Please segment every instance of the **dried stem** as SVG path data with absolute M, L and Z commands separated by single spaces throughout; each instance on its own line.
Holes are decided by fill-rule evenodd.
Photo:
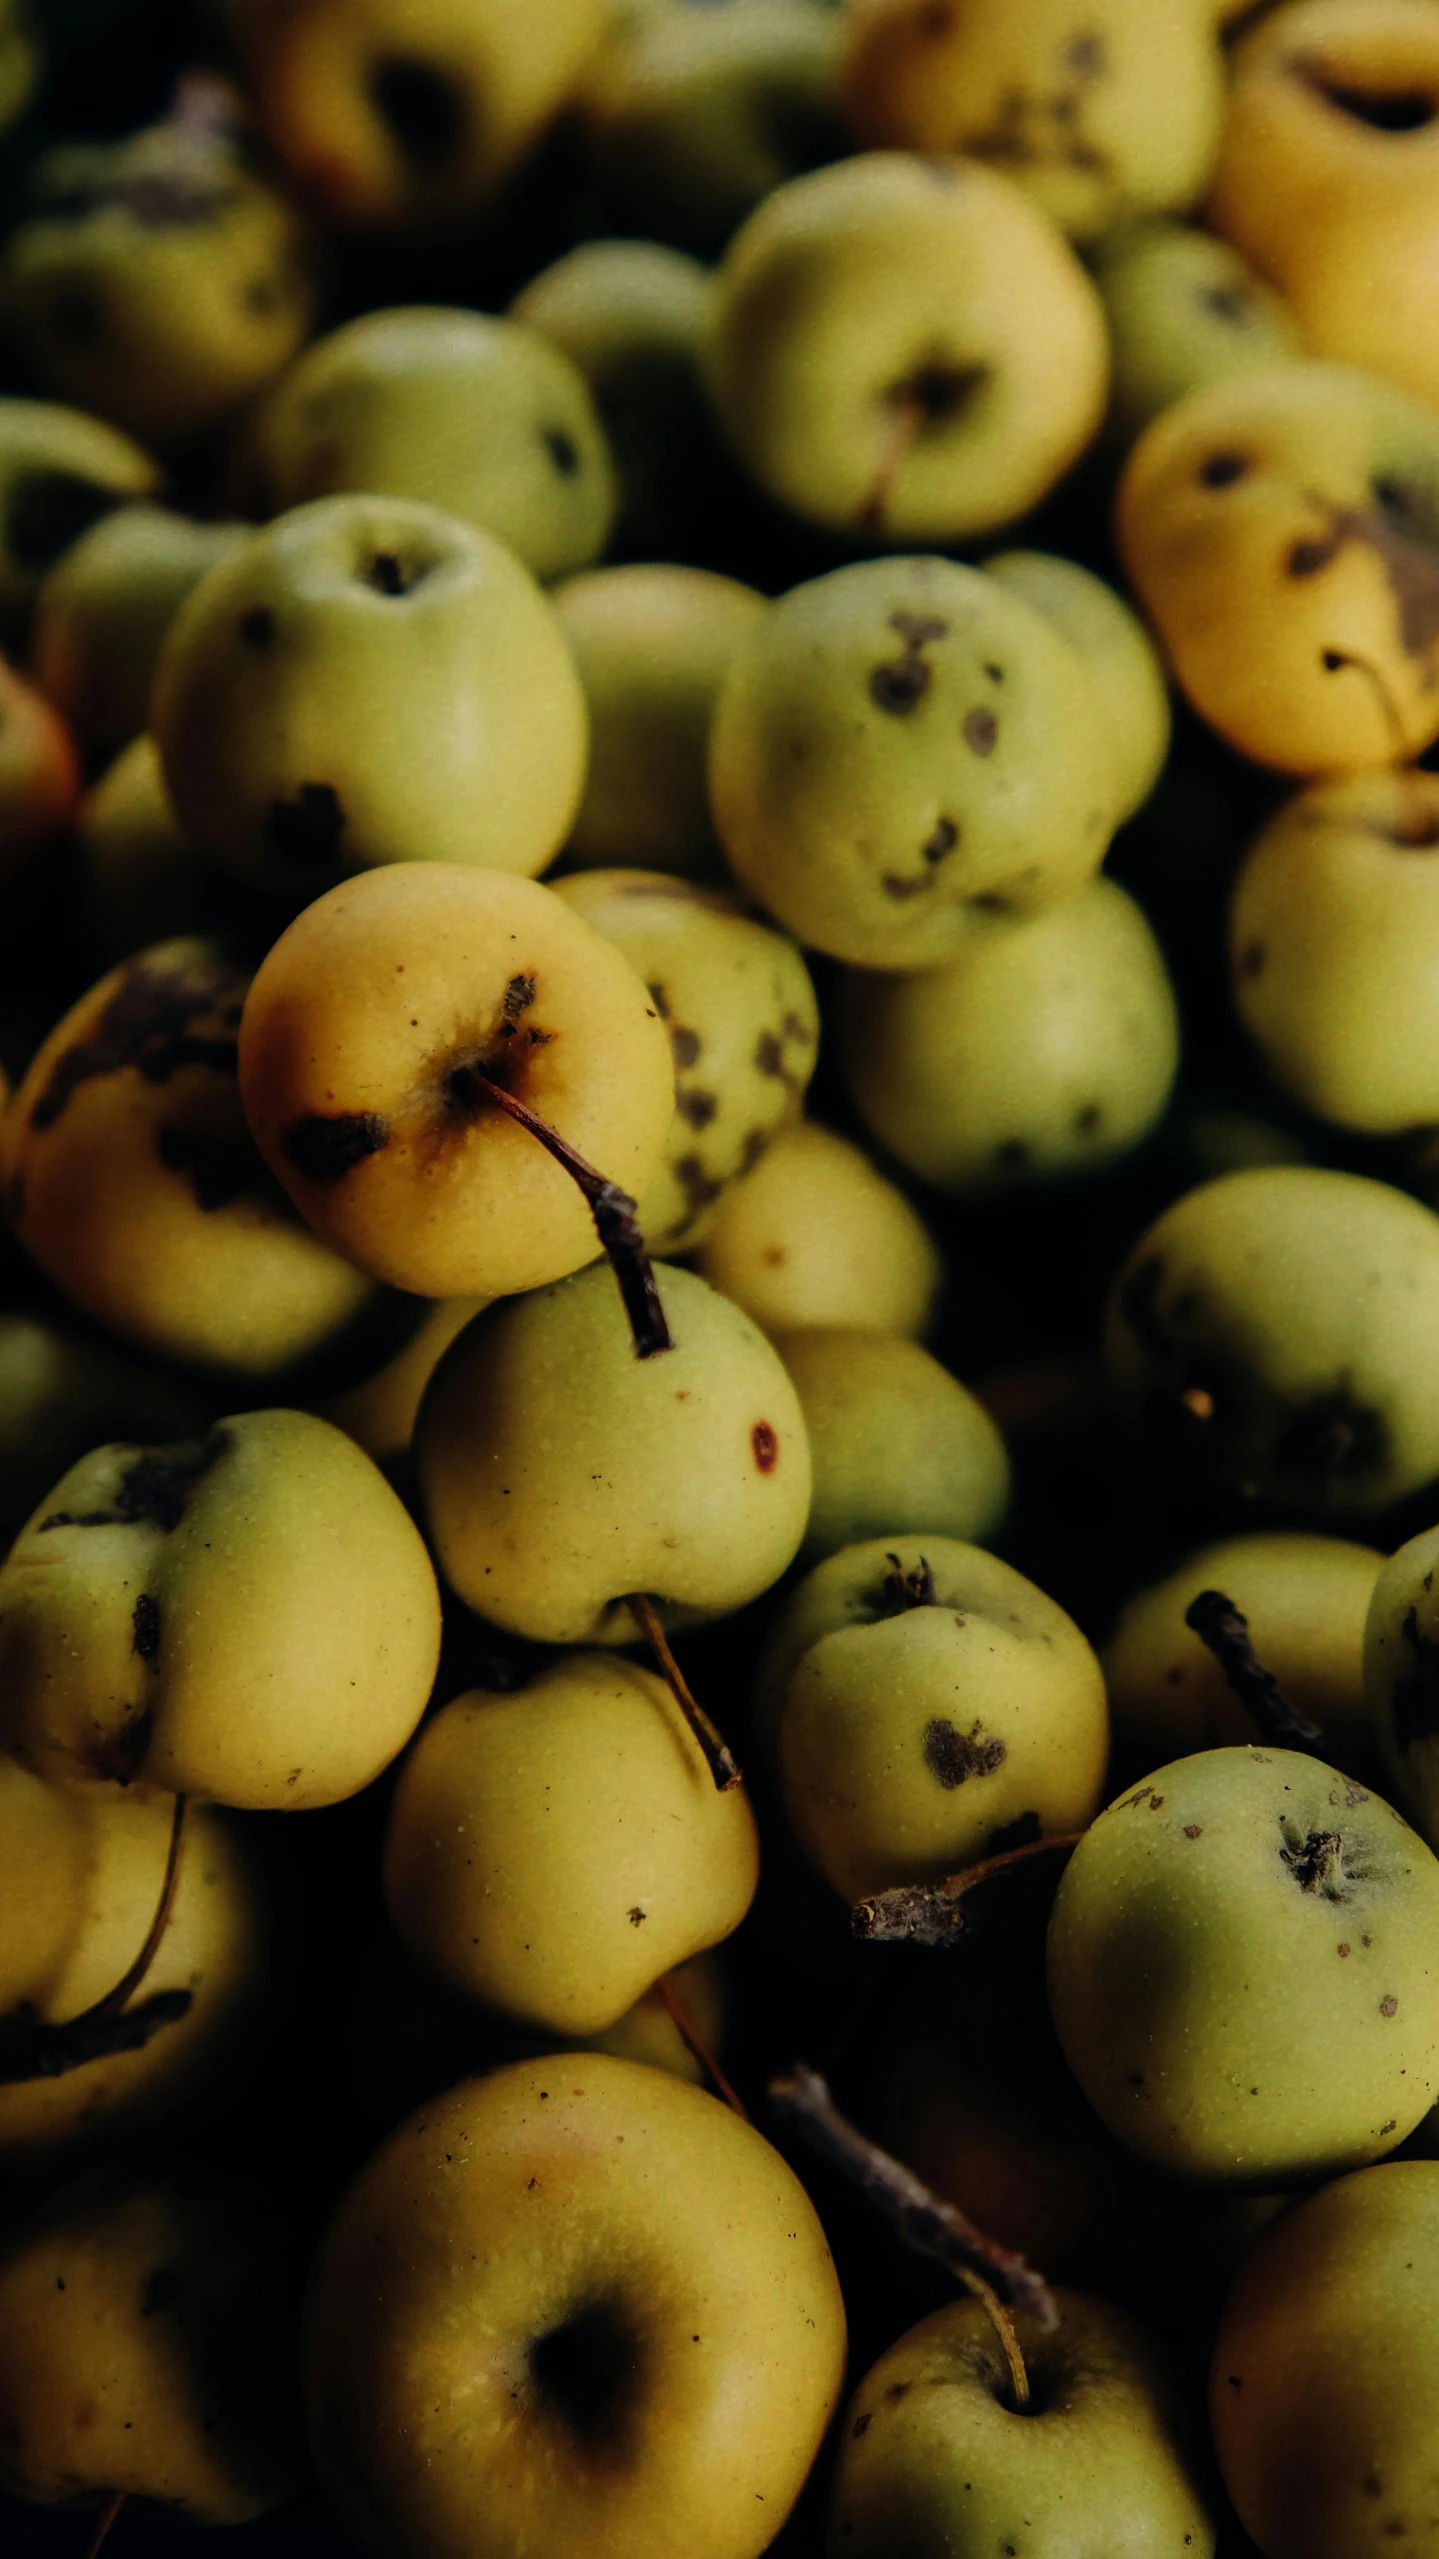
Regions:
M 892 1888 L 861 1900 L 852 1910 L 852 1927 L 856 1937 L 882 1943 L 909 1942 L 932 1947 L 952 1947 L 969 1931 L 963 1902 L 970 1892 L 994 1878 L 1021 1869 L 1047 1854 L 1071 1852 L 1085 1834 L 1074 1832 L 1029 1841 L 965 1868 L 935 1884 Z
M 126 2491 L 118 2490 L 109 2494 L 100 2510 L 96 2524 L 85 2553 L 85 2559 L 97 2559 L 126 2499 Z
M 749 2122 L 748 2111 L 718 2062 L 701 2037 L 674 1989 L 670 1976 L 662 1974 L 656 1984 L 656 1989 L 669 2016 L 687 2049 L 698 2063 L 722 2101 L 743 2120 Z
M 939 2262 L 980 2298 L 991 2298 L 999 2309 L 1025 2311 L 1046 2331 L 1055 2328 L 1058 2316 L 1047 2284 L 1022 2257 L 986 2237 L 959 2209 L 933 2193 L 910 2170 L 869 2140 L 835 2107 L 825 2080 L 806 2064 L 799 2064 L 770 2083 L 769 2096 L 775 2111 L 832 2167 L 872 2204 L 908 2247 Z M 1007 2322 L 1000 2334 L 1008 2360 L 1011 2348 L 1022 2373 L 1017 2342 Z M 1027 2380 L 1020 2403 L 1027 2404 Z
M 925 418 L 924 403 L 914 393 L 902 393 L 891 402 L 892 420 L 872 484 L 858 512 L 858 523 L 869 528 L 881 527 L 902 469 Z
M 1265 1740 L 1277 1746 L 1310 1748 L 1324 1739 L 1319 1727 L 1288 1703 L 1273 1676 L 1258 1659 L 1249 1636 L 1248 1621 L 1226 1595 L 1213 1589 L 1200 1593 L 1186 1610 L 1185 1623 L 1212 1650 L 1233 1692 L 1250 1713 Z
M 184 1794 L 175 1796 L 166 1865 L 156 1910 L 143 1945 L 124 1975 L 102 1999 L 74 2018 L 57 2025 L 30 2018 L 6 2030 L 0 2022 L 0 2086 L 57 2076 L 122 2051 L 142 2048 L 159 2028 L 187 2014 L 193 2002 L 188 1990 L 164 1991 L 133 2011 L 127 2005 L 147 1977 L 172 1916 L 180 1876 L 188 1800 Z
M 703 1752 L 717 1790 L 724 1793 L 742 1783 L 742 1773 L 722 1736 L 692 1693 L 671 1650 L 654 1600 L 646 1593 L 629 1594 L 626 1603 Z
M 639 1359 L 646 1359 L 673 1347 L 652 1264 L 639 1227 L 637 1203 L 621 1186 L 605 1178 L 544 1119 L 507 1090 L 484 1066 L 476 1062 L 468 1071 L 485 1084 L 493 1101 L 543 1145 L 574 1181 L 587 1201 L 601 1242 L 619 1286 Z

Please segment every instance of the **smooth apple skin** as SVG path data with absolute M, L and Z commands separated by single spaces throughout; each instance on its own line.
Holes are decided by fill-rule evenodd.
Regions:
M 559 2559 L 581 2549 L 592 2559 L 759 2559 L 795 2502 L 841 2392 L 845 2318 L 832 2260 L 813 2208 L 791 2170 L 761 2136 L 711 2096 L 646 2065 L 571 2052 L 460 2084 L 410 2118 L 360 2173 L 323 2243 L 311 2287 L 306 2355 L 312 2453 L 326 2490 L 369 2549 L 394 2559 Z

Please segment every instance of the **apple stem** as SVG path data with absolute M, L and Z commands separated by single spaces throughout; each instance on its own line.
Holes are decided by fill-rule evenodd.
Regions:
M 687 2049 L 698 2063 L 722 2101 L 745 2122 L 751 2121 L 748 2111 L 718 2062 L 699 2034 L 673 1986 L 670 1976 L 663 1974 L 655 1985 L 665 2009 Z
M 1361 673 L 1369 683 L 1377 699 L 1382 717 L 1388 727 L 1396 764 L 1403 765 L 1409 761 L 1410 749 L 1394 698 L 1379 669 L 1370 660 L 1330 647 L 1321 654 L 1325 670 L 1332 673 L 1347 669 Z
M 160 1993 L 133 2011 L 127 2005 L 147 1977 L 171 1918 L 180 1875 L 188 1796 L 175 1796 L 168 1851 L 158 1904 L 145 1940 L 125 1974 L 102 1999 L 74 2018 L 55 2026 L 31 2018 L 0 2036 L 0 2085 L 16 2085 L 59 2075 L 122 2051 L 142 2048 L 157 2029 L 187 2014 L 192 2004 L 191 1991 L 178 1989 Z
M 1275 1746 L 1311 1749 L 1324 1740 L 1321 1728 L 1287 1702 L 1275 1679 L 1258 1658 L 1249 1635 L 1248 1621 L 1224 1593 L 1211 1589 L 1199 1593 L 1186 1610 L 1185 1621 L 1214 1654 L 1231 1689 L 1253 1717 L 1264 1739 Z
M 913 1571 L 905 1572 L 899 1554 L 888 1553 L 885 1560 L 890 1567 L 883 1580 L 884 1614 L 893 1617 L 922 1607 L 938 1605 L 932 1570 L 927 1559 L 922 1556 Z
M 892 419 L 872 484 L 859 509 L 858 522 L 869 529 L 881 527 L 901 470 L 923 422 L 925 413 L 923 402 L 912 392 L 901 392 L 891 401 Z
M 99 2559 L 99 2554 L 126 2499 L 126 2491 L 118 2490 L 109 2494 L 100 2510 L 96 2524 L 85 2553 L 85 2559 Z
M 1057 2310 L 1046 2282 L 1021 2255 L 988 2238 L 958 2208 L 937 2195 L 901 2163 L 860 2132 L 835 2106 L 825 2079 L 807 2064 L 799 2063 L 770 2082 L 768 2094 L 775 2112 L 829 2165 L 869 2201 L 909 2248 L 940 2263 L 990 2308 L 1021 2407 L 1029 2404 L 1029 2388 L 1016 2336 L 1007 2317 L 1001 2326 L 997 2312 L 1021 2309 L 1045 2331 L 1057 2327 Z
M 881 1943 L 911 1942 L 938 1948 L 956 1944 L 970 1930 L 963 1903 L 970 1893 L 993 1878 L 1016 1871 L 1049 1854 L 1070 1854 L 1085 1833 L 1072 1831 L 1027 1842 L 972 1865 L 932 1885 L 895 1887 L 863 1899 L 852 1908 L 852 1928 L 858 1938 Z
M 607 1179 L 569 1144 L 554 1127 L 509 1091 L 478 1061 L 467 1070 L 485 1084 L 493 1101 L 542 1144 L 575 1182 L 588 1203 L 600 1241 L 613 1269 L 633 1335 L 636 1356 L 644 1360 L 673 1347 L 652 1264 L 639 1227 L 637 1202 L 620 1185 Z
M 641 1633 L 653 1653 L 661 1673 L 681 1709 L 706 1760 L 717 1791 L 726 1792 L 742 1784 L 742 1772 L 719 1731 L 694 1696 L 670 1648 L 655 1602 L 648 1594 L 629 1594 L 626 1603 Z

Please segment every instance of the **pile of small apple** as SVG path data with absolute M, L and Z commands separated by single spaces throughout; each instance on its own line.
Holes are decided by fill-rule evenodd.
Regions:
M 1431 0 L 258 0 L 47 11 L 0 5 L 0 2541 L 9 2552 L 140 2559 L 157 2523 L 253 2526 L 247 2547 L 398 2559 L 1185 2559 L 1368 2559 L 1439 2535 L 1439 775 L 1439 15 Z

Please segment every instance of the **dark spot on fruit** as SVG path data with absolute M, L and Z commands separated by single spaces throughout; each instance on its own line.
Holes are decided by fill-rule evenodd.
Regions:
M 265 822 L 265 834 L 279 857 L 299 870 L 317 869 L 336 860 L 345 822 L 344 808 L 332 784 L 304 783 L 292 800 L 272 800 Z
M 1200 308 L 1209 316 L 1237 329 L 1244 329 L 1253 324 L 1256 308 L 1254 297 L 1249 289 L 1240 282 L 1230 284 L 1208 283 L 1198 287 L 1195 298 Z
M 773 1426 L 766 1421 L 755 1423 L 751 1433 L 751 1441 L 756 1464 L 761 1473 L 768 1474 L 773 1471 L 778 1461 L 779 1447 L 778 1435 Z
M 872 2423 L 872 2413 L 863 2413 L 855 2419 L 851 2428 L 851 2438 L 855 2440 L 861 2439 Z
M 1016 1172 L 1024 1169 L 1029 1164 L 1029 1147 L 1024 1141 L 1017 1139 L 1007 1139 L 999 1143 L 993 1150 L 993 1160 L 1002 1170 Z
M 184 1067 L 201 1066 L 230 1077 L 236 1073 L 237 1050 L 234 1038 L 203 1037 L 191 1030 L 192 1023 L 216 1012 L 220 999 L 235 987 L 235 971 L 222 967 L 164 970 L 140 960 L 128 969 L 89 1036 L 60 1052 L 31 1111 L 31 1127 L 40 1132 L 56 1124 L 76 1090 L 88 1080 L 134 1067 L 149 1084 L 163 1085 Z
M 922 859 L 935 866 L 954 850 L 959 841 L 960 829 L 956 820 L 942 814 L 922 848 Z
M 709 1125 L 717 1115 L 719 1107 L 718 1097 L 714 1093 L 702 1088 L 688 1088 L 677 1093 L 675 1106 L 679 1115 L 689 1126 L 698 1131 Z
M 161 1639 L 161 1615 L 158 1601 L 150 1593 L 142 1593 L 136 1600 L 132 1616 L 132 1644 L 134 1652 L 147 1663 L 153 1663 L 158 1656 Z
M 1246 980 L 1253 980 L 1262 974 L 1267 964 L 1267 947 L 1260 939 L 1249 942 L 1240 955 L 1238 969 L 1239 976 Z
M 241 637 L 248 645 L 257 649 L 267 649 L 277 637 L 277 626 L 275 616 L 269 608 L 259 606 L 251 609 L 242 616 L 239 626 Z
M 1412 1658 L 1411 1666 L 1394 1683 L 1391 1696 L 1391 1718 L 1396 1748 L 1402 1753 L 1439 1732 L 1439 1643 L 1422 1633 L 1415 1608 L 1411 1605 L 1402 1621 L 1401 1634 Z
M 5 546 L 18 568 L 38 573 L 47 569 L 84 534 L 121 504 L 126 493 L 110 489 L 70 471 L 33 469 L 20 474 L 11 490 L 5 516 Z
M 176 1128 L 160 1128 L 157 1137 L 157 1153 L 166 1168 L 187 1178 L 197 1207 L 206 1215 L 220 1212 L 242 1196 L 268 1196 L 273 1188 L 266 1167 L 248 1136 L 222 1137 Z
M 1397 2130 L 1397 2119 L 1391 2118 L 1379 2127 L 1380 2137 Z
M 932 685 L 932 670 L 921 653 L 927 645 L 948 635 L 949 623 L 936 616 L 920 616 L 899 609 L 889 616 L 889 625 L 904 643 L 901 655 L 872 669 L 869 685 L 870 694 L 877 707 L 893 716 L 906 716 L 917 706 Z
M 1379 2498 L 1382 2494 L 1382 2482 L 1378 2473 L 1371 2472 L 1365 2476 L 1362 2485 L 1362 2490 L 1365 2495 L 1372 2498 Z
M 1189 1824 L 1184 1826 L 1183 1834 L 1186 1839 L 1193 1840 L 1202 1836 L 1202 1826 L 1198 1824 Z
M 1386 2018 L 1392 2018 L 1397 2012 L 1398 2000 L 1393 1994 L 1383 1997 L 1379 2004 L 1379 2014 Z
M 637 1928 L 646 1922 L 647 1914 L 641 1906 L 637 1905 L 631 1907 L 627 1914 L 629 1922 L 632 1926 Z
M 766 1077 L 780 1079 L 786 1074 L 783 1042 L 774 1032 L 767 1030 L 759 1034 L 754 1051 L 753 1062 L 758 1072 Z
M 1222 489 L 1233 485 L 1245 476 L 1250 466 L 1246 455 L 1229 449 L 1208 455 L 1201 465 L 1198 476 L 1202 485 L 1211 489 Z
M 500 1028 L 502 1037 L 512 1033 L 536 998 L 536 980 L 532 974 L 518 973 L 509 980 L 502 1003 Z
M 268 275 L 253 278 L 243 288 L 240 297 L 242 307 L 249 316 L 256 318 L 267 318 L 282 308 L 288 297 L 285 283 L 281 277 Z
M 1400 134 L 1423 129 L 1436 119 L 1435 95 L 1425 89 L 1375 85 L 1367 87 L 1329 74 L 1321 59 L 1299 55 L 1286 66 L 1295 77 L 1307 83 L 1336 113 L 1345 115 L 1377 131 Z
M 722 1195 L 724 1185 L 708 1173 L 701 1157 L 696 1153 L 689 1153 L 675 1161 L 672 1170 L 684 1194 L 689 1213 L 692 1217 L 710 1205 Z
M 1096 1103 L 1089 1103 L 1079 1108 L 1074 1115 L 1072 1123 L 1074 1134 L 1081 1137 L 1091 1137 L 1099 1133 L 1103 1124 L 1104 1116 L 1103 1107 Z
M 1349 1889 L 1344 1869 L 1342 1837 L 1336 1833 L 1311 1831 L 1299 1836 L 1296 1826 L 1281 1822 L 1283 1841 L 1278 1854 L 1301 1889 L 1334 1900 L 1346 1897 Z
M 966 743 L 977 756 L 987 759 L 993 752 L 998 740 L 998 722 L 996 713 L 985 705 L 971 709 L 966 715 L 963 725 L 963 735 Z
M 650 983 L 647 990 L 661 1019 L 668 1020 L 670 1015 L 670 1007 L 664 987 L 657 983 Z
M 1242 2377 L 1230 2374 L 1227 2378 L 1228 2386 L 1236 2390 L 1242 2389 L 1243 2385 Z
M 947 1719 L 935 1718 L 926 1725 L 923 1744 L 925 1762 L 944 1790 L 953 1790 L 973 1778 L 981 1778 L 995 1772 L 1007 1759 L 1006 1745 L 994 1736 L 982 1736 L 982 1726 L 977 1719 L 965 1736 Z
M 1321 662 L 1326 672 L 1336 672 L 1355 663 L 1342 652 L 1332 648 L 1326 648 L 1321 654 Z
M 1340 1958 L 1347 1958 L 1351 1952 L 1351 1945 L 1347 1942 L 1340 1942 L 1337 1946 L 1336 1952 Z
M 389 1144 L 389 1125 L 382 1115 L 375 1113 L 311 1116 L 293 1125 L 285 1134 L 282 1147 L 287 1161 L 308 1181 L 335 1182 Z
M 742 1173 L 753 1170 L 766 1151 L 769 1141 L 770 1132 L 756 1127 L 747 1132 L 740 1150 L 739 1168 Z
M 895 901 L 902 902 L 930 890 L 935 885 L 929 872 L 908 876 L 886 871 L 881 877 L 881 885 L 887 895 Z
M 1036 1843 L 1043 1836 L 1040 1818 L 1036 1810 L 1027 1810 L 1006 1824 L 997 1826 L 990 1831 L 986 1843 L 985 1856 L 995 1856 Z
M 699 1059 L 702 1044 L 699 1034 L 689 1027 L 677 1025 L 671 1029 L 670 1038 L 672 1053 L 676 1066 L 684 1071 L 692 1068 Z
M 542 440 L 556 470 L 562 478 L 573 479 L 579 475 L 581 468 L 581 454 L 572 436 L 563 429 L 552 428 L 544 431 Z
M 180 2290 L 180 2277 L 175 2269 L 166 2267 L 155 2270 L 148 2278 L 140 2302 L 141 2317 L 148 2318 L 171 2307 L 178 2298 Z
M 403 55 L 382 56 L 372 67 L 368 84 L 371 101 L 403 158 L 421 175 L 455 161 L 465 141 L 468 121 L 464 99 L 458 85 L 430 62 Z
M 182 1519 L 190 1491 L 223 1452 L 228 1442 L 218 1428 L 203 1442 L 188 1442 L 142 1451 L 125 1471 L 111 1507 L 86 1514 L 53 1513 L 40 1522 L 40 1533 L 60 1527 L 139 1523 L 157 1526 L 169 1533 Z
M 1313 576 L 1330 564 L 1336 556 L 1340 545 L 1333 535 L 1326 537 L 1301 537 L 1291 545 L 1286 561 L 1286 573 L 1291 579 L 1300 580 Z
M 1275 1454 L 1280 1467 L 1323 1483 L 1342 1485 L 1381 1467 L 1387 1451 L 1387 1434 L 1379 1415 L 1360 1404 L 1342 1387 L 1316 1397 L 1297 1411 L 1276 1440 Z

